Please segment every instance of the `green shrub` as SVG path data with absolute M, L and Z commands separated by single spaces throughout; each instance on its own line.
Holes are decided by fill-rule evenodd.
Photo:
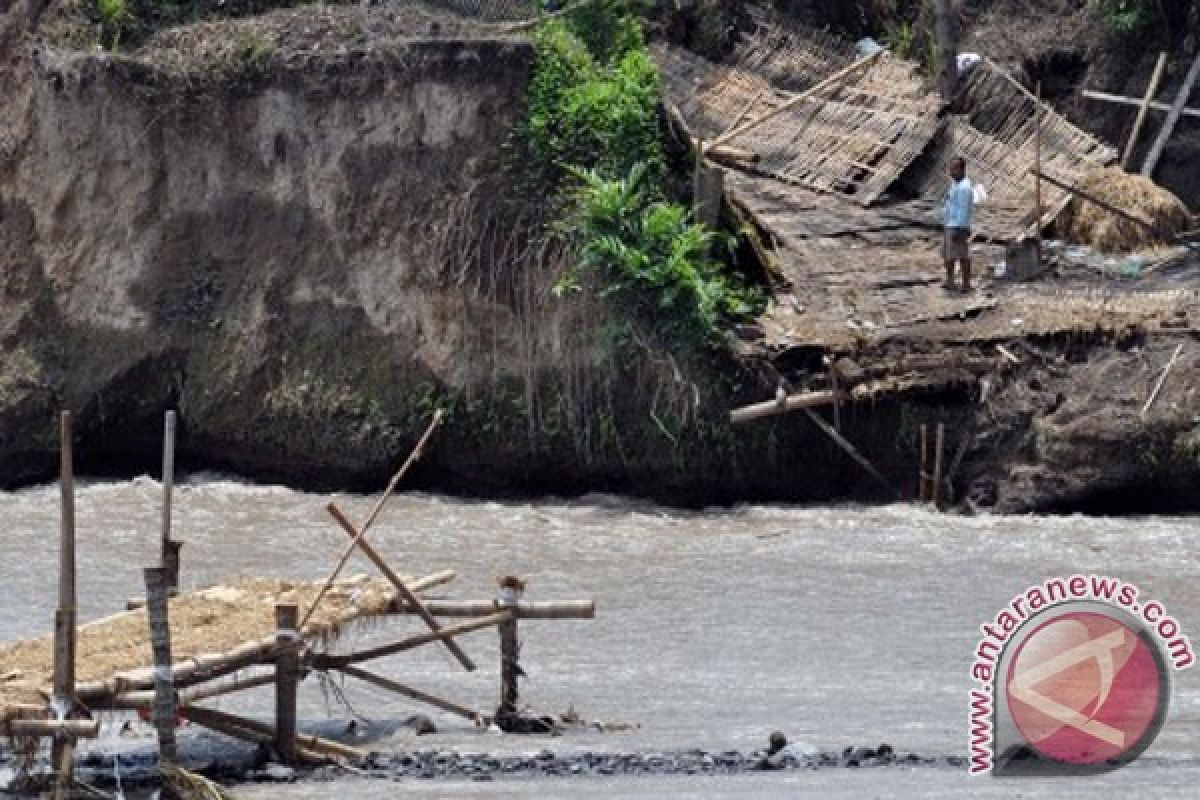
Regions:
M 100 23 L 103 43 L 112 50 L 117 49 L 128 27 L 133 21 L 133 17 L 125 0 L 96 0 L 96 10 Z
M 730 238 L 690 221 L 686 207 L 660 199 L 646 164 L 635 165 L 625 178 L 610 180 L 593 171 L 578 173 L 583 185 L 578 191 L 578 209 L 569 226 L 578 243 L 583 267 L 594 271 L 601 279 L 605 294 L 634 318 L 653 325 L 685 341 L 719 344 L 729 323 L 761 310 L 762 293 L 745 287 L 725 273 L 722 263 L 711 256 L 718 244 L 732 245 Z
M 1131 33 L 1144 27 L 1151 22 L 1155 10 L 1147 0 L 1091 0 L 1092 5 L 1107 28 L 1117 33 Z

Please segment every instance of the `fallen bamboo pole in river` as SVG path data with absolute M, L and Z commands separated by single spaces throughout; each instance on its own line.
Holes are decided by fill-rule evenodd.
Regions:
M 317 669 L 337 668 L 346 664 L 353 664 L 395 654 L 437 641 L 447 640 L 453 637 L 500 624 L 512 619 L 512 614 L 504 611 L 452 626 L 441 628 L 435 633 L 423 634 L 389 644 L 350 654 L 337 656 L 318 655 L 313 658 L 313 666 Z
M 8 734 L 15 737 L 55 737 L 56 742 L 60 739 L 67 741 L 77 738 L 97 738 L 99 731 L 99 721 L 95 719 L 17 719 L 7 723 Z M 62 769 L 56 769 L 60 774 Z
M 393 681 L 387 678 L 349 664 L 342 664 L 334 667 L 345 674 L 381 688 L 438 708 L 476 722 L 480 721 L 484 717 L 480 712 Z
M 248 725 L 249 720 L 202 707 L 182 707 L 178 713 L 190 722 L 221 734 L 253 744 L 268 747 L 274 744 L 274 732 L 270 730 L 266 731 Z M 313 763 L 320 763 L 328 761 L 331 754 L 324 754 L 320 751 L 305 746 L 297 745 L 296 756 L 302 760 Z M 359 760 L 364 756 L 361 752 L 355 750 L 356 756 L 343 756 Z
M 425 448 L 433 435 L 440 427 L 445 417 L 445 411 L 438 408 L 426 430 L 400 469 L 395 473 L 365 521 L 357 531 L 351 543 L 343 552 L 338 562 L 301 621 L 300 628 L 307 624 L 320 602 L 376 519 L 396 487 L 413 464 L 423 456 Z
M 366 554 L 398 591 L 404 600 L 426 624 L 433 633 L 438 633 L 441 629 L 440 624 L 424 607 L 421 600 L 414 593 L 399 577 L 376 551 L 364 539 L 365 528 L 357 530 L 335 504 L 331 503 L 326 507 L 328 511 L 348 535 L 353 538 L 352 547 L 357 546 Z M 469 672 L 477 668 L 463 650 L 450 638 L 441 639 L 447 648 Z
M 274 743 L 276 736 L 276 729 L 271 725 L 225 712 L 202 707 L 192 706 L 181 709 L 180 713 L 188 719 L 207 726 L 209 721 L 220 722 L 232 727 L 238 727 L 269 738 L 269 742 Z M 362 750 L 311 734 L 297 734 L 297 741 L 299 749 L 357 760 L 364 758 L 365 754 Z

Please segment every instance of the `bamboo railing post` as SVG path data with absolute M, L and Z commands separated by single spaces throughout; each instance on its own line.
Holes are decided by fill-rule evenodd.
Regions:
M 144 579 L 146 591 L 146 605 L 154 664 L 154 722 L 158 738 L 160 765 L 165 766 L 173 764 L 177 757 L 174 729 L 176 706 L 172 670 L 172 659 L 168 610 L 169 577 L 163 566 L 144 569 Z
M 297 759 L 297 692 L 299 680 L 299 653 L 292 647 L 281 647 L 276 663 L 276 709 L 275 744 L 278 755 L 284 763 L 294 763 Z M 299 610 L 297 604 L 281 604 L 275 606 L 276 635 L 281 644 L 299 636 L 297 629 Z
M 59 420 L 60 450 L 60 496 L 61 510 L 60 533 L 60 566 L 57 608 L 54 629 L 53 700 L 61 718 L 66 718 L 74 703 L 76 636 L 76 578 L 74 484 L 72 449 L 72 420 L 70 411 L 61 411 Z M 53 740 L 51 757 L 55 778 L 54 800 L 69 797 L 73 784 L 73 741 L 69 736 L 57 735 Z
M 519 654 L 518 625 L 517 615 L 513 612 L 510 619 L 498 625 L 501 656 L 501 693 L 499 711 L 517 713 L 519 698 Z M 515 609 L 519 599 L 519 589 L 513 586 L 502 586 L 496 602 L 498 609 Z
M 176 433 L 176 411 L 166 411 L 164 418 L 163 460 L 162 473 L 163 499 L 160 553 L 160 566 L 166 569 L 166 578 L 168 589 L 177 591 L 179 575 L 179 551 L 182 544 L 171 539 L 172 511 L 172 495 L 173 491 Z
M 936 430 L 935 445 L 933 479 L 931 490 L 932 502 L 935 510 L 941 510 L 941 492 L 945 427 L 944 423 L 939 422 Z

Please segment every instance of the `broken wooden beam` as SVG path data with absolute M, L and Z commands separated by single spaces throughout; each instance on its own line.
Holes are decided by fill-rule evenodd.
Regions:
M 349 654 L 336 656 L 324 655 L 317 655 L 312 659 L 313 667 L 317 669 L 338 668 L 342 665 L 362 662 L 391 655 L 438 641 L 445 641 L 457 636 L 500 624 L 512 618 L 511 613 L 504 611 L 443 628 L 435 632 L 415 636 L 392 643 Z
M 730 411 L 730 422 L 736 424 L 799 410 L 803 410 L 832 405 L 838 402 L 849 400 L 850 396 L 843 391 L 821 390 L 789 395 L 784 398 L 750 405 Z

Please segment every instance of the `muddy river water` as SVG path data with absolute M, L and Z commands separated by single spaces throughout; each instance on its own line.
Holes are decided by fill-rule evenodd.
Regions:
M 755 750 L 776 729 L 822 750 L 887 742 L 898 751 L 932 756 L 965 755 L 969 668 L 980 625 L 1025 587 L 1054 576 L 1093 572 L 1122 577 L 1161 601 L 1200 644 L 1200 521 L 1183 518 L 970 518 L 936 515 L 911 507 L 808 509 L 755 506 L 688 513 L 601 495 L 568 501 L 480 502 L 430 495 L 397 496 L 376 525 L 372 541 L 405 573 L 454 568 L 459 579 L 434 593 L 461 599 L 490 599 L 497 575 L 512 573 L 528 579 L 527 600 L 596 599 L 596 620 L 522 622 L 523 701 L 551 714 L 573 707 L 586 719 L 639 725 L 626 732 L 570 732 L 554 739 L 487 734 L 462 721 L 348 680 L 344 700 L 358 714 L 381 723 L 429 712 L 440 733 L 418 738 L 406 729 L 372 743 L 372 748 L 525 754 L 549 747 L 557 753 Z M 1177 673 L 1170 718 L 1143 760 L 1107 776 L 1069 779 L 977 779 L 951 767 L 828 769 L 716 776 L 588 777 L 537 779 L 378 781 L 349 776 L 331 783 L 262 784 L 238 786 L 239 797 L 268 799 L 334 797 L 827 797 L 1196 797 L 1200 783 L 1200 674 L 1200 668 Z M 329 497 L 197 475 L 176 490 L 175 531 L 184 544 L 182 583 L 189 589 L 251 573 L 316 579 L 325 575 L 346 541 L 322 510 Z M 80 614 L 84 620 L 113 612 L 137 592 L 159 523 L 159 484 L 145 478 L 83 485 L 77 498 Z M 53 619 L 59 493 L 51 486 L 0 494 L 0 638 L 43 635 Z M 498 692 L 498 647 L 490 629 L 460 640 L 481 667 L 468 675 L 441 650 L 429 647 L 377 663 L 380 673 L 475 707 L 493 709 Z M 307 680 L 300 695 L 303 720 L 351 719 L 346 706 Z M 366 516 L 372 497 L 338 496 L 353 518 Z M 267 717 L 272 696 L 264 692 L 236 705 Z M 419 620 L 387 622 L 387 634 L 420 629 Z M 369 630 L 352 633 L 341 648 L 382 634 Z M 353 562 L 352 571 L 370 572 L 368 562 Z

